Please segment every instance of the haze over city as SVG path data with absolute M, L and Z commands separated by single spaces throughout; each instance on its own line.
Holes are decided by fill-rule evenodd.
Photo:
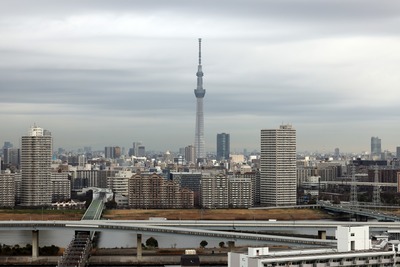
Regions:
M 204 101 L 205 141 L 207 151 L 215 151 L 216 133 L 228 132 L 231 136 L 231 150 L 259 150 L 261 129 L 277 128 L 281 124 L 292 124 L 297 132 L 297 151 L 332 151 L 337 146 L 343 151 L 370 151 L 370 136 L 379 136 L 382 140 L 382 149 L 394 150 L 400 143 L 398 133 L 400 129 L 398 108 L 400 60 L 399 3 L 392 1 L 233 1 L 41 1 L 13 1 L 0 1 L 0 107 L 1 141 L 10 141 L 18 146 L 21 137 L 33 123 L 51 131 L 54 138 L 54 147 L 77 148 L 85 146 L 101 149 L 110 145 L 129 147 L 133 141 L 142 141 L 149 150 L 174 150 L 194 143 L 196 74 L 198 59 L 198 38 L 202 38 L 202 60 L 204 75 L 204 87 L 207 91 Z

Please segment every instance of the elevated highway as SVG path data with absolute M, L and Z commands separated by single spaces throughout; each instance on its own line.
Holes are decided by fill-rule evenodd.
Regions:
M 400 220 L 400 216 L 378 210 L 375 210 L 369 209 L 364 206 L 340 205 L 336 205 L 328 203 L 320 202 L 320 206 L 324 209 L 330 211 L 338 213 L 346 213 L 352 215 L 361 216 L 365 218 L 373 218 L 380 221 L 388 221 L 399 222 Z
M 147 221 L 114 221 L 95 220 L 91 221 L 24 221 L 0 222 L 0 230 L 46 230 L 69 229 L 77 231 L 124 231 L 145 234 L 159 233 L 165 235 L 203 236 L 206 237 L 219 237 L 234 240 L 240 239 L 245 240 L 265 241 L 271 244 L 278 245 L 309 246 L 331 246 L 337 243 L 333 240 L 324 240 L 313 238 L 306 238 L 287 236 L 260 234 L 256 234 L 241 232 L 233 232 L 237 230 L 234 225 L 243 230 L 249 227 L 256 228 L 258 223 L 248 224 L 243 220 L 241 224 L 235 221 L 213 223 L 213 221 L 193 221 L 186 223 L 183 221 L 171 221 L 167 223 L 164 220 L 162 223 L 151 220 Z M 209 230 L 209 227 L 221 228 L 223 230 Z
M 296 233 L 311 232 L 315 236 L 321 231 L 326 231 L 332 236 L 338 225 L 356 226 L 369 225 L 371 232 L 400 232 L 400 222 L 355 222 L 323 221 L 213 221 L 200 221 L 164 220 L 160 221 L 150 220 L 136 220 L 124 221 L 120 220 L 116 221 L 112 220 L 92 220 L 90 221 L 0 221 L 0 231 L 21 230 L 49 230 L 68 229 L 78 231 L 119 231 L 143 234 L 151 234 L 155 233 L 167 235 L 201 236 L 208 237 L 220 237 L 233 240 L 254 240 L 265 241 L 272 244 L 282 244 L 298 246 L 308 246 L 335 245 L 335 240 L 322 240 L 315 238 L 309 238 L 293 237 Z M 248 232 L 258 232 L 256 234 Z

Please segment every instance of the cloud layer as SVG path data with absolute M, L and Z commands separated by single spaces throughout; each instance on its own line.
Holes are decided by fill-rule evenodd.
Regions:
M 194 136 L 196 71 L 197 67 L 197 37 L 203 37 L 203 55 L 204 86 L 207 91 L 204 101 L 206 144 L 207 151 L 215 151 L 216 133 L 226 132 L 231 134 L 231 146 L 235 151 L 259 149 L 260 130 L 264 128 L 276 128 L 282 123 L 291 123 L 298 132 L 298 150 L 332 151 L 337 146 L 343 151 L 369 151 L 370 136 L 380 136 L 383 148 L 393 151 L 400 145 L 398 104 L 400 97 L 399 85 L 400 57 L 400 3 L 392 1 L 312 1 L 307 0 L 245 1 L 100 1 L 9 1 L 0 2 L 0 105 L 1 141 L 12 141 L 17 146 L 20 138 L 34 122 L 52 131 L 56 147 L 75 148 L 86 146 L 97 148 L 112 145 L 129 147 L 133 141 L 142 141 L 150 150 L 175 150 L 193 143 Z

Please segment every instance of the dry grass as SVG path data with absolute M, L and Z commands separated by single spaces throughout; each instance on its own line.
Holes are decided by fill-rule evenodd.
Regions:
M 270 219 L 285 220 L 317 220 L 331 218 L 329 215 L 318 209 L 278 209 L 260 210 L 238 209 L 159 209 L 155 210 L 137 209 L 130 210 L 124 209 L 122 210 L 105 210 L 102 217 L 105 219 L 116 220 L 146 220 L 152 217 L 162 217 L 171 220 L 266 220 Z M 44 210 L 42 214 L 41 210 L 5 210 L 0 210 L 0 221 L 19 220 L 47 220 L 51 221 L 68 220 L 81 220 L 84 210 Z
M 12 210 L 4 209 L 0 211 L 0 220 L 3 221 L 16 220 L 14 221 L 31 220 L 46 220 L 50 221 L 69 220 L 80 220 L 84 214 L 84 210 L 36 210 L 16 209 Z
M 285 220 L 315 220 L 331 218 L 329 215 L 318 209 L 278 209 L 260 210 L 238 209 L 206 209 L 202 210 L 198 209 L 187 209 L 183 210 L 179 209 L 176 210 L 172 209 L 159 209 L 157 210 L 106 210 L 103 214 L 103 218 L 113 220 L 146 220 L 152 217 L 163 217 L 172 220 L 266 220 L 270 219 Z

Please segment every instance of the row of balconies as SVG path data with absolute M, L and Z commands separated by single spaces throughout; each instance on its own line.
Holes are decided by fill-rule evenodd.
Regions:
M 282 263 L 283 265 L 282 266 L 295 267 L 326 267 L 345 266 L 366 266 L 380 264 L 386 264 L 393 263 L 393 258 L 388 258 L 370 259 L 366 259 L 362 260 L 358 259 L 352 259 L 348 258 L 350 259 L 343 259 L 340 261 L 317 262 L 301 263 Z M 281 265 L 275 265 L 277 266 L 281 266 Z

